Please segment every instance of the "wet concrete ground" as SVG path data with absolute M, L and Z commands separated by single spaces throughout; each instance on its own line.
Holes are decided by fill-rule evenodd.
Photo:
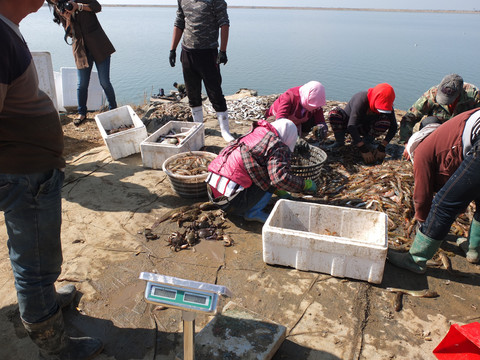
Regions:
M 70 334 L 98 336 L 105 342 L 105 349 L 98 359 L 172 359 L 183 347 L 181 312 L 173 309 L 162 309 L 146 303 L 143 298 L 145 282 L 138 279 L 140 272 L 145 271 L 226 286 L 232 291 L 235 303 L 287 328 L 287 337 L 272 359 L 436 359 L 431 352 L 444 337 L 453 323 L 464 324 L 480 320 L 480 266 L 467 263 L 452 241 L 443 245 L 451 257 L 455 275 L 442 268 L 429 268 L 425 275 L 416 275 L 386 263 L 382 284 L 376 285 L 350 279 L 333 278 L 329 275 L 264 264 L 262 256 L 262 225 L 237 218 L 228 219 L 226 232 L 236 241 L 233 247 L 224 247 L 221 242 L 205 241 L 195 246 L 195 250 L 171 251 L 165 240 L 169 233 L 179 228 L 175 222 L 163 222 L 158 240 L 147 241 L 141 231 L 150 226 L 170 209 L 191 204 L 191 200 L 179 198 L 171 189 L 168 178 L 161 170 L 143 169 L 140 153 L 114 162 L 105 146 L 86 152 L 70 160 L 67 168 L 63 204 L 63 235 L 64 265 L 58 284 L 75 283 L 79 291 L 75 304 L 64 312 Z M 20 323 L 7 249 L 5 245 L 0 252 L 0 359 L 32 359 L 37 352 Z M 438 298 L 421 298 L 404 295 L 402 311 L 395 311 L 393 301 L 396 294 L 386 291 L 388 287 L 418 290 L 429 288 L 438 292 Z M 206 119 L 206 151 L 218 152 L 224 145 L 215 119 Z M 212 318 L 200 314 L 196 321 L 196 332 L 200 331 Z M 249 125 L 233 125 L 233 131 L 240 133 L 247 132 Z M 1 238 L 6 242 L 5 226 L 1 225 Z

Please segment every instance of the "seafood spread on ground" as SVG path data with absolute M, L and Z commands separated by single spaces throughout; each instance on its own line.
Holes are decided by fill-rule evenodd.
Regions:
M 234 242 L 230 235 L 224 233 L 226 226 L 225 224 L 226 220 L 224 211 L 219 209 L 213 204 L 209 202 L 197 203 L 191 206 L 186 206 L 169 211 L 153 224 L 151 228 L 147 228 L 139 233 L 143 233 L 147 241 L 156 240 L 160 238 L 159 233 L 158 235 L 160 224 L 168 220 L 177 223 L 179 229 L 168 234 L 165 240 L 172 251 L 178 251 L 191 248 L 200 242 L 206 240 L 217 241 L 221 241 L 225 247 L 233 246 Z

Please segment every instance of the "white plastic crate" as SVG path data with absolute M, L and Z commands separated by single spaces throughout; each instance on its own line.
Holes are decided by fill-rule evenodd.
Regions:
M 78 85 L 78 70 L 73 67 L 60 67 L 60 74 L 62 86 L 60 99 L 61 98 L 63 103 L 61 105 L 66 109 L 77 109 L 78 105 L 77 89 Z M 87 108 L 90 111 L 100 110 L 103 105 L 105 104 L 106 98 L 104 94 L 103 89 L 100 84 L 97 72 L 92 70 L 88 89 Z
M 171 121 L 166 124 L 156 131 L 141 143 L 141 153 L 143 165 L 144 167 L 156 169 L 162 169 L 162 165 L 167 158 L 180 153 L 199 150 L 205 145 L 205 138 L 204 123 Z M 157 141 L 160 136 L 168 134 L 171 130 L 177 134 L 182 133 L 186 133 L 187 136 L 178 144 L 170 144 L 158 143 Z
M 263 258 L 266 263 L 288 266 L 301 270 L 313 271 L 330 274 L 337 277 L 345 277 L 367 281 L 373 283 L 381 283 L 387 254 L 388 220 L 387 215 L 380 212 L 286 200 L 282 199 L 277 202 L 262 229 L 263 245 Z
M 141 120 L 131 107 L 127 105 L 96 115 L 95 117 L 95 121 L 106 144 L 114 160 L 128 156 L 132 154 L 140 152 L 140 143 L 147 138 L 148 134 L 145 126 Z M 107 131 L 120 128 L 122 126 L 129 126 L 133 124 L 135 126 L 129 129 L 120 131 L 111 135 L 107 135 Z

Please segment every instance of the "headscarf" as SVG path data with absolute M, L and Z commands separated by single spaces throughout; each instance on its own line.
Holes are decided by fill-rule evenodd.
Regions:
M 440 123 L 431 123 L 426 125 L 422 128 L 422 129 L 416 132 L 411 136 L 406 145 L 405 148 L 408 153 L 410 159 L 413 164 L 414 160 L 414 152 L 420 143 L 441 125 Z
M 370 108 L 373 112 L 378 113 L 391 113 L 393 110 L 393 103 L 395 99 L 395 94 L 394 90 L 392 86 L 386 83 L 381 83 L 372 88 L 368 89 L 367 95 L 369 103 Z
M 298 135 L 297 127 L 291 120 L 283 118 L 285 119 L 279 119 L 271 123 L 271 124 L 277 131 L 282 142 L 286 144 L 293 153 L 295 145 Z
M 300 87 L 299 91 L 301 104 L 306 110 L 311 111 L 315 110 L 325 105 L 326 103 L 325 87 L 321 83 L 317 81 L 311 81 Z

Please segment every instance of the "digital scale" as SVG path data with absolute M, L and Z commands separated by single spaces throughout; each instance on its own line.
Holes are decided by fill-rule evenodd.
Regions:
M 184 360 L 194 360 L 195 356 L 194 351 L 194 333 L 195 329 L 194 324 L 196 313 L 203 313 L 216 314 L 220 296 L 231 297 L 232 295 L 229 289 L 224 286 L 194 281 L 173 277 L 146 272 L 142 272 L 139 278 L 143 280 L 147 281 L 145 292 L 145 301 L 157 305 L 162 305 L 171 308 L 182 310 L 182 315 L 184 335 Z

